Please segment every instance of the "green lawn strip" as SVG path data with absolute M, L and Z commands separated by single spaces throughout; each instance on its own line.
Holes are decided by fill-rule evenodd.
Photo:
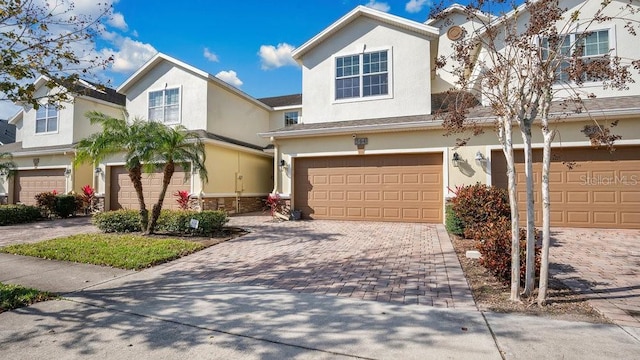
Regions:
M 21 285 L 16 285 L 0 283 L 0 313 L 6 311 L 17 308 L 27 306 L 34 303 L 51 299 L 56 297 L 54 294 L 20 286 Z
M 201 244 L 189 241 L 174 239 L 160 239 L 128 234 L 82 234 L 54 239 L 37 243 L 13 245 L 0 248 L 0 252 L 58 260 L 109 266 L 126 269 L 141 269 L 172 260 L 205 248 Z

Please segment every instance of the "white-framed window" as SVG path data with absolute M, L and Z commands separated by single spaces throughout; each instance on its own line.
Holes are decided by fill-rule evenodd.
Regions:
M 284 115 L 285 126 L 289 126 L 297 124 L 299 119 L 299 112 L 297 111 L 292 111 L 290 112 L 285 112 Z
M 389 95 L 389 50 L 380 50 L 382 51 L 366 52 L 361 54 L 335 57 L 335 100 L 359 98 Z
M 36 126 L 35 133 L 52 133 L 58 131 L 58 109 L 54 105 L 47 104 L 39 106 L 36 112 Z
M 180 123 L 180 88 L 171 88 L 162 90 L 149 92 L 149 97 L 148 120 L 153 121 L 162 122 L 168 124 Z
M 568 71 L 574 52 L 578 51 L 579 59 L 585 64 L 596 61 L 602 61 L 607 63 L 610 61 L 604 56 L 611 53 L 612 31 L 609 29 L 602 29 L 581 33 L 574 33 L 566 35 L 559 47 L 560 53 L 558 59 L 560 63 L 557 70 L 557 82 L 567 82 L 571 80 Z M 549 56 L 549 42 L 546 38 L 541 41 L 542 58 L 545 59 Z M 582 75 L 582 81 L 587 82 L 601 81 L 605 79 L 590 76 L 586 73 Z

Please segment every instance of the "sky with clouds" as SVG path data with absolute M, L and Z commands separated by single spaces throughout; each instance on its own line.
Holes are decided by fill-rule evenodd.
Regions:
M 291 57 L 291 52 L 358 5 L 362 5 L 420 22 L 426 21 L 431 0 L 290 0 L 268 1 L 261 0 L 223 1 L 195 0 L 180 2 L 161 0 L 105 0 L 113 6 L 113 13 L 105 22 L 100 36 L 95 43 L 92 51 L 103 56 L 114 56 L 114 63 L 99 76 L 109 81 L 108 85 L 115 88 L 157 52 L 161 52 L 214 75 L 232 85 L 257 98 L 297 93 L 301 91 L 301 69 Z M 95 0 L 74 0 L 75 12 L 93 15 L 98 13 Z M 0 103 L 0 118 L 9 118 L 17 110 Z

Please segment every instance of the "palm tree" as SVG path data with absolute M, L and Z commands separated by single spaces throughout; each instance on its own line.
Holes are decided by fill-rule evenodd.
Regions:
M 156 150 L 156 156 L 153 162 L 163 169 L 163 177 L 162 188 L 157 202 L 153 207 L 151 217 L 146 232 L 148 234 L 152 234 L 154 230 L 161 212 L 163 203 L 169 183 L 177 167 L 181 167 L 186 170 L 185 173 L 188 177 L 191 169 L 197 171 L 203 181 L 207 181 L 208 178 L 205 166 L 205 147 L 202 141 L 196 133 L 188 131 L 184 126 L 179 126 L 171 128 L 165 126 L 157 130 L 158 146 Z
M 15 170 L 17 166 L 15 162 L 13 162 L 13 157 L 11 153 L 5 152 L 1 152 L 0 155 L 0 174 L 4 174 L 8 176 L 9 177 L 13 175 Z
M 151 167 L 159 136 L 158 128 L 160 124 L 136 119 L 130 123 L 123 119 L 117 119 L 96 111 L 92 111 L 86 114 L 92 124 L 98 124 L 102 126 L 102 132 L 96 133 L 78 142 L 76 146 L 77 153 L 74 162 L 76 164 L 85 163 L 91 161 L 95 167 L 108 156 L 125 152 L 125 166 L 138 198 L 141 229 L 147 229 L 148 223 L 148 211 L 145 203 L 142 185 L 143 166 Z

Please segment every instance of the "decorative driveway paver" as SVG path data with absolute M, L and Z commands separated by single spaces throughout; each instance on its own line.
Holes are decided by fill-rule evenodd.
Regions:
M 85 217 L 79 217 L 63 219 L 45 220 L 31 223 L 6 226 L 0 226 L 0 247 L 20 243 L 33 243 L 58 237 L 66 236 L 85 233 L 94 233 L 99 231 L 91 222 L 91 217 L 87 216 Z
M 167 266 L 167 270 L 187 271 L 198 278 L 222 282 L 264 286 L 301 292 L 342 296 L 370 300 L 408 304 L 423 304 L 428 306 L 476 309 L 472 296 L 448 237 L 442 225 L 423 224 L 367 222 L 321 221 L 273 222 L 269 216 L 234 216 L 229 224 L 250 230 L 250 234 L 212 247 Z
M 604 315 L 618 324 L 623 326 L 640 327 L 640 230 L 587 229 L 567 228 L 553 228 L 552 233 L 552 246 L 550 250 L 551 271 L 553 276 L 561 280 L 573 289 L 584 294 L 593 306 Z

